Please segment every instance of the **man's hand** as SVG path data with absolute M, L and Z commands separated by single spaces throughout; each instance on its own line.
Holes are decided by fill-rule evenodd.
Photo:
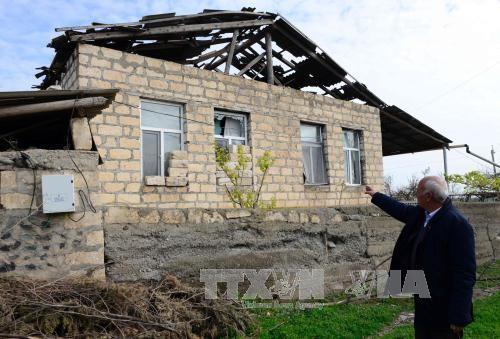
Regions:
M 365 187 L 365 191 L 364 193 L 369 195 L 372 196 L 376 193 L 378 192 L 376 191 L 370 186 L 366 185 Z
M 451 323 L 450 328 L 454 334 L 459 335 L 460 335 L 463 329 L 463 327 L 461 326 L 456 325 L 452 324 Z

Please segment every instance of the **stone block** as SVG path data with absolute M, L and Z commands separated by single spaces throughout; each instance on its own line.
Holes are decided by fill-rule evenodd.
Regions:
M 298 213 L 295 211 L 290 211 L 287 218 L 288 222 L 293 223 L 298 223 L 300 222 L 300 218 Z
M 104 251 L 94 251 L 90 252 L 75 252 L 65 255 L 65 265 L 80 265 L 84 264 L 91 265 L 104 265 Z
M 146 176 L 145 179 L 145 185 L 150 186 L 165 186 L 166 182 L 165 181 L 165 177 L 161 176 Z
M 109 207 L 104 216 L 104 220 L 106 224 L 113 224 L 126 223 L 124 224 L 133 223 L 138 223 L 140 219 L 139 214 L 137 209 L 133 209 L 126 207 Z
M 189 223 L 199 224 L 202 222 L 203 216 L 203 211 L 194 209 L 189 209 L 188 212 L 188 219 L 187 219 Z
M 168 168 L 168 177 L 186 177 L 188 173 L 188 169 L 186 168 L 179 168 L 172 167 Z
M 165 184 L 168 187 L 183 187 L 188 185 L 188 178 L 186 177 L 172 177 L 168 176 L 170 177 L 166 177 Z
M 6 210 L 7 209 L 26 209 L 30 207 L 32 196 L 31 194 L 11 193 L 4 193 L 0 195 L 0 202 Z
M 286 219 L 281 212 L 267 212 L 264 218 L 264 221 L 286 221 Z
M 92 150 L 92 137 L 88 121 L 86 117 L 81 118 L 75 118 L 71 119 L 71 131 L 72 139 L 74 146 L 76 150 Z
M 17 187 L 16 178 L 16 172 L 14 171 L 0 171 L 0 192 L 3 192 L 2 193 L 15 191 Z
M 203 215 L 202 219 L 203 223 L 220 223 L 224 222 L 224 218 L 221 214 L 217 212 L 213 212 L 212 214 L 208 213 L 203 213 Z
M 252 215 L 252 214 L 249 210 L 241 209 L 236 209 L 234 210 L 230 210 L 226 212 L 226 218 L 228 219 L 232 219 L 248 217 Z
M 160 215 L 158 211 L 159 210 L 154 209 L 145 213 L 140 213 L 140 222 L 142 223 L 151 224 L 155 224 L 159 222 L 160 220 Z
M 186 222 L 186 217 L 183 211 L 181 210 L 164 210 L 161 217 L 161 221 L 164 223 L 169 224 L 182 224 Z
M 175 150 L 177 151 L 172 151 L 170 154 L 170 159 L 173 160 L 188 160 L 188 155 L 187 151 Z
M 321 221 L 319 216 L 317 215 L 311 215 L 310 218 L 310 222 L 313 224 L 319 224 Z
M 65 216 L 64 223 L 64 229 L 72 229 L 83 228 L 91 226 L 102 225 L 102 211 L 97 211 L 97 213 L 91 213 L 87 212 L 83 218 L 79 221 L 75 222 L 68 218 L 69 214 Z M 77 215 L 70 216 L 75 220 L 79 218 L 79 213 L 72 213 Z
M 186 168 L 188 167 L 188 163 L 187 160 L 178 160 L 170 159 L 169 162 L 169 168 Z
M 99 231 L 94 231 L 87 234 L 86 240 L 86 244 L 89 246 L 104 246 L 104 235 L 102 230 L 97 230 Z

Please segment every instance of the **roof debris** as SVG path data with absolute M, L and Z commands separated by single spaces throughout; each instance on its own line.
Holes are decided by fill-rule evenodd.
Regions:
M 67 60 L 78 43 L 87 43 L 169 61 L 273 84 L 317 93 L 343 100 L 366 104 L 380 109 L 383 138 L 383 155 L 390 155 L 423 151 L 441 148 L 452 142 L 398 107 L 388 105 L 334 61 L 330 56 L 278 13 L 254 12 L 255 8 L 244 8 L 240 11 L 206 10 L 198 14 L 177 16 L 173 13 L 146 16 L 136 22 L 109 24 L 95 23 L 88 26 L 64 27 L 55 30 L 64 34 L 53 39 L 48 46 L 55 49 L 56 55 L 50 67 L 41 67 L 37 77 L 46 76 L 38 88 L 44 89 L 60 81 Z

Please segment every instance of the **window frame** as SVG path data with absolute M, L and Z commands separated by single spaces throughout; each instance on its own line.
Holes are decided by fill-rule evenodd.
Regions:
M 214 112 L 214 138 L 217 143 L 218 138 L 219 139 L 227 140 L 228 142 L 228 147 L 232 146 L 233 145 L 232 140 L 237 140 L 244 141 L 244 146 L 248 145 L 248 132 L 247 115 L 243 113 L 233 112 L 229 112 L 215 109 Z M 234 117 L 243 117 L 244 133 L 244 137 L 227 137 L 215 134 L 215 118 L 217 114 L 220 114 L 225 116 Z
M 344 169 L 348 174 L 348 178 L 346 178 L 344 173 L 344 181 L 347 186 L 361 186 L 363 181 L 363 171 L 361 161 L 361 156 L 362 152 L 361 147 L 361 130 L 358 130 L 350 128 L 342 128 L 343 153 L 344 153 Z M 358 152 L 358 167 L 360 172 L 359 175 L 359 183 L 353 183 L 353 173 L 351 170 L 352 156 L 352 152 Z M 344 135 L 345 131 L 352 131 L 357 141 L 358 148 L 351 147 L 347 147 Z M 346 159 L 345 154 L 347 150 L 348 159 Z
M 309 122 L 305 122 L 301 121 L 299 129 L 302 125 L 311 126 L 319 129 L 319 136 L 320 142 L 304 141 L 302 140 L 302 136 L 300 131 L 300 136 L 302 151 L 302 158 L 305 173 L 304 159 L 303 146 L 304 144 L 312 148 L 320 148 L 321 150 L 323 168 L 325 181 L 323 182 L 306 182 L 307 178 L 304 179 L 304 186 L 319 186 L 328 185 L 329 183 L 327 168 L 327 163 L 325 153 L 325 143 L 324 132 L 325 126 L 321 124 L 317 124 Z M 313 173 L 315 172 L 312 168 L 313 164 L 314 164 L 311 151 L 309 154 L 310 159 L 312 172 Z M 304 177 L 306 176 L 304 172 Z
M 141 168 L 141 177 L 144 177 L 143 146 L 143 131 L 156 132 L 160 133 L 160 172 L 157 176 L 167 176 L 165 165 L 164 142 L 164 137 L 165 133 L 178 134 L 180 135 L 180 150 L 184 150 L 184 105 L 176 103 L 162 101 L 158 100 L 144 99 L 140 98 L 140 119 L 139 119 L 141 135 L 140 134 Z M 142 125 L 142 118 L 143 102 L 148 102 L 150 103 L 168 106 L 173 106 L 179 108 L 179 119 L 180 119 L 179 123 L 180 129 L 178 130 L 166 128 L 152 127 Z M 149 111 L 153 113 L 155 111 Z

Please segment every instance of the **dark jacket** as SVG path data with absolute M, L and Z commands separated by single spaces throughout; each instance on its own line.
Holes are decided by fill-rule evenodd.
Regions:
M 415 326 L 435 328 L 448 328 L 450 324 L 464 326 L 473 321 L 472 306 L 472 295 L 476 270 L 474 236 L 473 228 L 448 199 L 428 223 L 422 240 L 415 244 L 415 240 L 425 221 L 425 210 L 420 207 L 403 204 L 381 193 L 375 193 L 371 201 L 391 216 L 405 224 L 398 238 L 394 248 L 390 269 L 394 270 L 423 269 L 431 297 L 426 299 L 415 296 Z M 417 248 L 412 261 L 412 249 L 416 244 Z

